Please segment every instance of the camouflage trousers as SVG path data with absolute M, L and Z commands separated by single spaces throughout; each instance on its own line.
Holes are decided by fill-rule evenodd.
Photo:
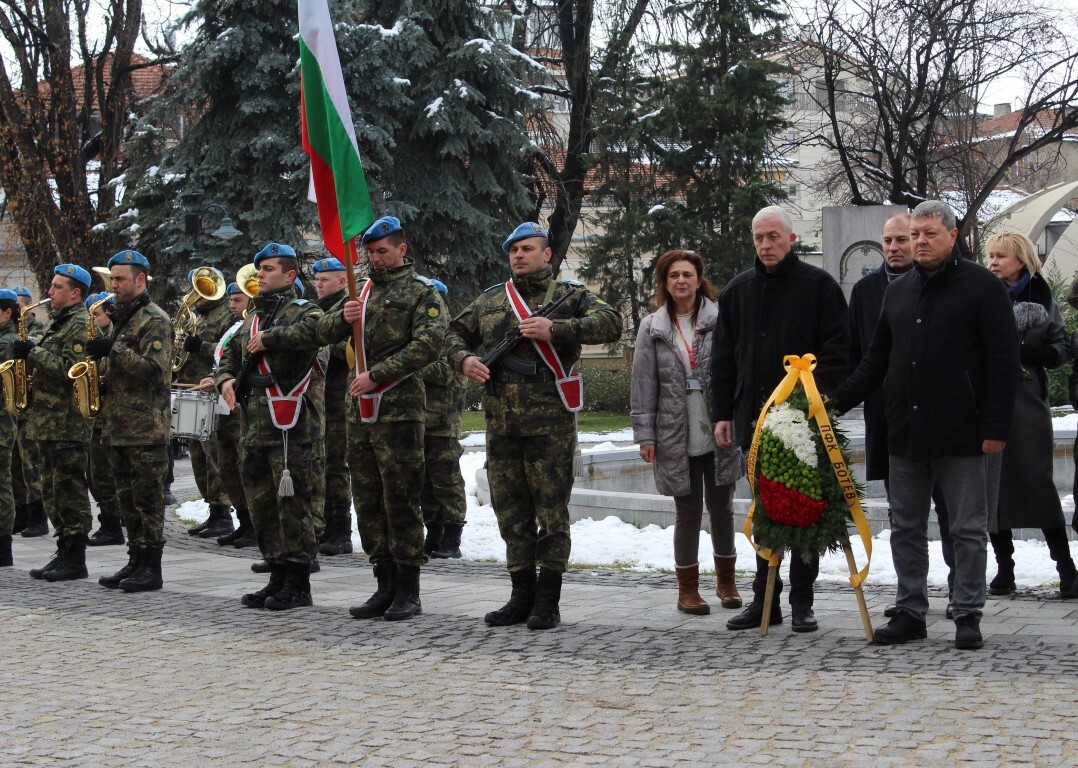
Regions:
M 460 471 L 460 458 L 464 450 L 456 437 L 427 435 L 424 442 L 425 480 L 421 496 L 421 504 L 425 525 L 464 525 L 466 508 L 465 483 Z
M 74 537 L 88 534 L 92 527 L 92 520 L 86 476 L 87 472 L 87 443 L 81 442 L 40 441 L 42 490 L 42 498 L 47 515 L 58 536 Z
M 324 514 L 327 526 L 334 530 L 333 525 L 339 526 L 340 530 L 351 530 L 351 518 L 350 509 L 352 500 L 348 461 L 348 446 L 346 429 L 327 426 L 325 445 L 325 495 Z
M 109 457 L 109 449 L 101 444 L 101 429 L 94 427 L 88 447 L 87 478 L 89 489 L 99 509 L 99 515 L 102 520 L 109 519 L 115 519 L 118 523 L 122 521 L 117 502 L 115 484 Z
M 560 435 L 510 436 L 488 432 L 486 437 L 487 451 L 487 473 L 493 505 L 501 535 L 506 544 L 507 567 L 510 572 L 539 567 L 559 572 L 567 571 L 571 545 L 568 507 L 573 485 L 573 463 L 576 446 L 575 430 Z
M 168 469 L 168 445 L 109 446 L 109 458 L 114 478 L 118 505 L 126 528 L 130 545 L 142 549 L 162 549 L 164 545 L 164 487 Z
M 17 420 L 17 450 L 13 453 L 12 470 L 12 481 L 16 504 L 23 505 L 35 503 L 41 500 L 40 459 L 37 454 L 35 442 L 30 440 L 26 437 L 27 426 L 24 420 Z
M 391 562 L 407 566 L 422 566 L 427 559 L 423 551 L 424 529 L 419 500 L 421 486 L 418 479 L 423 477 L 423 447 L 424 425 L 419 421 L 393 422 L 366 424 L 349 421 L 348 426 L 348 460 L 353 498 L 362 547 L 373 565 Z
M 241 427 L 239 413 L 228 416 L 219 417 L 214 438 L 216 446 L 220 480 L 233 507 L 237 510 L 249 508 L 246 498 L 246 493 L 241 475 L 241 457 L 240 445 Z
M 16 451 L 16 430 L 14 418 L 0 410 L 0 536 L 12 535 L 14 523 L 15 501 L 12 484 L 12 473 L 13 455 Z
M 283 446 L 253 446 L 241 445 L 241 473 L 252 522 L 261 554 L 268 561 L 286 563 L 307 563 L 317 547 L 311 505 L 315 465 L 314 452 L 309 444 L 289 444 L 288 468 L 294 487 L 294 496 L 280 498 L 278 491 L 284 468 Z
M 201 496 L 209 505 L 228 505 L 229 499 L 224 490 L 218 461 L 216 440 L 212 436 L 208 441 L 188 440 L 189 455 L 196 484 Z
M 325 506 L 326 496 L 326 446 L 324 440 L 319 440 L 312 444 L 313 464 L 312 475 L 311 512 L 316 541 L 321 541 L 326 528 Z

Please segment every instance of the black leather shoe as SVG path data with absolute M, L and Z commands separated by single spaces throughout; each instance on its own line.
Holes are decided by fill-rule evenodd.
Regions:
M 978 616 L 968 614 L 955 619 L 956 630 L 955 641 L 955 649 L 970 650 L 983 648 L 983 638 L 979 626 L 981 620 Z
M 748 604 L 741 613 L 727 621 L 726 628 L 732 630 L 741 630 L 759 628 L 761 624 L 763 608 L 761 603 L 755 601 Z M 782 624 L 783 620 L 781 608 L 776 601 L 771 610 L 769 626 Z
M 887 618 L 893 618 L 899 615 L 899 611 L 896 605 L 891 604 L 885 607 L 883 612 L 883 616 Z
M 926 623 L 910 614 L 904 611 L 899 611 L 885 626 L 877 628 L 873 634 L 873 639 L 876 644 L 883 645 L 901 644 L 913 640 L 925 639 L 927 636 Z
M 815 632 L 818 628 L 818 623 L 816 619 L 812 608 L 807 606 L 791 606 L 792 618 L 791 625 L 792 631 L 800 633 Z

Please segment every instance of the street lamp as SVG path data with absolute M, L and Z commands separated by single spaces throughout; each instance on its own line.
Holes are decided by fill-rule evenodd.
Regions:
M 240 236 L 244 233 L 236 228 L 231 217 L 226 209 L 221 204 L 204 202 L 204 193 L 199 190 L 185 193 L 182 197 L 186 209 L 185 218 L 185 233 L 192 238 L 192 259 L 196 259 L 201 251 L 202 220 L 205 216 L 215 214 L 220 216 L 219 226 L 210 234 L 215 238 L 227 241 Z

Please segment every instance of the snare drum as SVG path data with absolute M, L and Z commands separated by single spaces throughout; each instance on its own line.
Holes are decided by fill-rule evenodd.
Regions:
M 218 397 L 217 393 L 186 390 L 171 390 L 171 433 L 173 438 L 188 438 L 203 442 L 210 439 L 216 426 L 216 404 Z

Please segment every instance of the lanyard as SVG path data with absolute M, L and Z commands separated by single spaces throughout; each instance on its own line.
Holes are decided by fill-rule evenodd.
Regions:
M 681 329 L 680 320 L 675 317 L 675 327 L 686 349 L 691 371 L 695 373 L 695 356 L 693 346 L 696 336 L 695 325 L 693 328 L 692 336 L 693 344 L 690 344 L 686 339 Z

